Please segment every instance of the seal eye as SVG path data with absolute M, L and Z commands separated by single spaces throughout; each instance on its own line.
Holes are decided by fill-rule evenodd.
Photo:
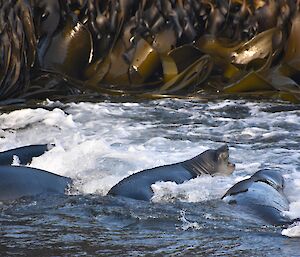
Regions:
M 41 19 L 43 21 L 44 21 L 48 18 L 49 14 L 48 12 L 44 12 L 43 14 L 42 12 Z
M 224 160 L 228 160 L 229 156 L 228 152 L 224 152 L 219 155 L 219 160 L 226 161 Z

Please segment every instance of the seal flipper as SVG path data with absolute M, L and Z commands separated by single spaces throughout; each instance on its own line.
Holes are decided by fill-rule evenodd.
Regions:
M 31 145 L 20 147 L 2 152 L 0 152 L 0 165 L 11 165 L 13 161 L 14 156 L 18 157 L 20 161 L 20 164 L 25 165 L 32 161 L 32 158 L 40 156 L 50 149 L 55 145 L 51 144 L 39 144 L 37 145 Z
M 239 182 L 231 187 L 223 196 L 221 199 L 223 199 L 227 196 L 235 195 L 240 193 L 247 192 L 249 187 L 250 187 L 253 182 L 254 181 L 250 178 Z

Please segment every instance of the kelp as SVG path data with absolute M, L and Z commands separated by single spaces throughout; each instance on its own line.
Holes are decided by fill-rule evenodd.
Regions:
M 92 41 L 91 36 L 89 32 L 82 23 L 78 22 L 76 23 L 68 19 L 62 30 L 55 34 L 52 38 L 45 52 L 42 62 L 42 69 L 47 70 L 57 71 L 73 77 L 78 78 L 82 77 L 82 73 L 87 66 L 89 61 L 92 49 Z
M 198 59 L 177 75 L 168 81 L 161 87 L 159 91 L 163 93 L 167 93 L 168 92 L 173 93 L 188 87 L 188 86 L 200 84 L 209 76 L 212 66 L 212 62 L 210 56 L 206 55 L 205 55 Z
M 14 96 L 16 93 L 19 94 L 23 93 L 29 87 L 29 71 L 33 65 L 36 53 L 36 40 L 34 32 L 33 34 L 34 28 L 33 15 L 28 3 L 19 1 L 15 3 L 14 9 L 12 9 L 9 1 L 4 1 L 0 3 L 0 98 L 4 99 Z
M 300 21 L 299 0 L 262 0 L 258 1 L 242 0 L 153 0 L 0 0 L 0 99 L 7 99 L 12 97 L 41 98 L 61 95 L 84 94 L 96 92 L 101 95 L 144 97 L 148 98 L 167 97 L 210 97 L 250 96 L 278 98 L 294 102 L 300 102 Z

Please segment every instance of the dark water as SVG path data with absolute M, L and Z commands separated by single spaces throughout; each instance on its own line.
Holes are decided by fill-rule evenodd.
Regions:
M 72 196 L 70 197 L 61 197 L 39 198 L 32 201 L 28 199 L 13 203 L 9 205 L 1 206 L 1 238 L 0 243 L 2 256 L 130 256 L 299 256 L 300 248 L 299 239 L 293 239 L 282 236 L 279 228 L 264 225 L 253 217 L 245 215 L 239 215 L 237 211 L 232 211 L 228 205 L 218 200 L 214 200 L 197 203 L 146 203 L 138 201 L 95 196 Z
M 80 180 L 77 195 L 41 197 L 30 199 L 24 199 L 0 205 L 0 256 L 300 256 L 300 239 L 286 237 L 281 234 L 283 228 L 267 225 L 250 213 L 246 213 L 220 200 L 223 193 L 237 180 L 254 173 L 258 168 L 269 166 L 281 168 L 287 179 L 287 195 L 292 203 L 299 203 L 300 190 L 299 175 L 299 156 L 300 122 L 299 107 L 281 103 L 265 103 L 237 101 L 229 101 L 210 103 L 200 103 L 182 100 L 169 100 L 132 104 L 119 104 L 111 103 L 67 105 L 62 107 L 66 114 L 60 111 L 24 110 L 0 116 L 0 142 L 2 149 L 29 143 L 38 143 L 55 138 L 55 142 L 63 145 L 64 150 L 56 146 L 51 153 L 34 161 L 36 166 Z M 233 176 L 227 179 L 219 178 L 204 179 L 200 178 L 180 186 L 168 185 L 158 186 L 158 193 L 163 194 L 152 203 L 105 196 L 110 187 L 124 177 L 141 169 L 176 161 L 180 155 L 181 160 L 188 158 L 204 148 L 216 146 L 224 142 L 230 143 L 231 158 L 237 165 L 237 169 Z M 300 210 L 295 207 L 294 211 L 300 215 Z M 202 146 L 198 149 L 194 149 L 198 145 Z M 195 202 L 195 197 L 200 199 Z

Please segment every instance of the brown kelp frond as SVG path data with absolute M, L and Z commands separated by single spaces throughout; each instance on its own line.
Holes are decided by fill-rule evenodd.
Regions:
M 34 63 L 36 52 L 36 41 L 32 10 L 27 2 L 23 1 L 16 1 L 14 4 L 10 1 L 1 1 L 0 16 L 0 93 L 0 98 L 4 99 L 18 95 L 27 89 L 29 82 L 29 72 Z
M 45 53 L 43 59 L 42 67 L 46 69 L 60 72 L 72 77 L 77 78 L 82 78 L 84 70 L 87 67 L 93 47 L 90 33 L 87 29 L 82 23 L 78 22 L 74 22 L 71 20 L 67 20 L 62 30 L 53 35 Z
M 31 97 L 55 94 L 78 94 L 89 90 L 108 95 L 127 95 L 151 97 L 180 96 L 194 96 L 200 94 L 210 94 L 228 96 L 228 94 L 278 97 L 295 102 L 299 97 L 300 69 L 300 25 L 299 0 L 261 0 L 257 1 L 243 0 L 140 0 L 0 0 L 0 99 L 19 96 Z
M 176 76 L 175 76 L 170 80 L 165 83 L 160 89 L 161 94 L 162 93 L 166 93 L 168 92 L 173 93 L 188 87 L 192 85 L 195 85 L 200 84 L 206 80 L 210 73 L 213 65 L 211 58 L 209 55 L 205 55 L 200 58 L 190 65 Z

